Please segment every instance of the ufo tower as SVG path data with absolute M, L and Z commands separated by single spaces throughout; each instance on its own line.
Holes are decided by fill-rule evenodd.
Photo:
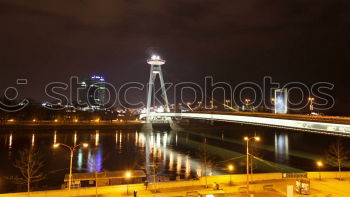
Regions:
M 165 86 L 164 80 L 161 68 L 162 65 L 165 64 L 165 60 L 161 59 L 159 56 L 155 55 L 153 55 L 147 62 L 151 67 L 150 72 L 150 76 L 148 85 L 147 105 L 147 122 L 149 122 L 149 116 L 151 107 L 153 90 L 156 77 L 158 74 L 160 80 L 162 93 L 165 105 L 164 103 L 164 106 L 165 112 L 169 112 L 169 105 L 167 96 Z

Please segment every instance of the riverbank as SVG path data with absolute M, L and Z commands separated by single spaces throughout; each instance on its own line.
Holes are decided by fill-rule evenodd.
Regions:
M 195 180 L 168 182 L 161 182 L 156 185 L 150 184 L 147 190 L 143 184 L 135 184 L 99 187 L 97 190 L 98 196 L 133 196 L 133 191 L 137 191 L 138 196 L 156 196 L 160 197 L 165 196 L 170 197 L 175 196 L 179 197 L 188 195 L 188 192 L 202 194 L 213 194 L 219 196 L 223 194 L 226 196 L 240 196 L 245 194 L 246 188 L 245 186 L 246 174 L 236 174 L 234 175 L 227 175 L 203 177 L 199 180 Z M 343 180 L 340 181 L 335 179 L 339 173 L 335 172 L 308 172 L 307 176 L 310 180 L 310 195 L 317 196 L 323 196 L 330 195 L 341 197 L 345 197 L 349 196 L 348 188 L 350 185 L 350 172 L 343 172 L 342 174 Z M 295 190 L 295 184 L 296 178 L 283 178 L 283 173 L 265 173 L 263 174 L 254 174 L 252 177 L 255 183 L 250 184 L 250 192 L 256 196 L 286 196 L 287 185 L 293 185 Z M 95 196 L 96 194 L 96 188 L 93 187 L 89 188 L 72 189 L 71 193 L 67 190 L 58 190 L 31 192 L 30 197 L 39 197 L 48 196 L 52 197 L 75 196 Z M 24 197 L 28 194 L 24 192 L 22 193 L 0 194 L 0 197 Z M 219 190 L 213 190 L 213 184 L 219 184 Z M 159 192 L 154 193 L 155 186 Z M 231 185 L 229 184 L 230 180 L 234 183 Z M 323 178 L 319 181 L 319 175 Z M 297 195 L 295 191 L 293 195 Z
M 88 130 L 95 129 L 127 129 L 125 130 L 134 129 L 140 129 L 144 123 L 141 121 L 122 121 L 124 122 L 116 121 L 87 121 L 71 122 L 67 122 L 61 121 L 63 122 L 45 121 L 36 122 L 26 121 L 17 121 L 15 122 L 11 122 L 3 124 L 0 125 L 0 131 L 3 130 L 7 130 L 12 129 L 14 130 L 19 129 L 23 130 L 30 129 L 42 129 L 46 130 L 49 129 L 72 130 L 85 130 L 90 129 Z

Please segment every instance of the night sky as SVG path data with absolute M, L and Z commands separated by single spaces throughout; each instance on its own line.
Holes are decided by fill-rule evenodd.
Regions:
M 224 81 L 234 85 L 248 80 L 261 84 L 264 76 L 271 76 L 275 82 L 283 83 L 297 81 L 310 85 L 316 82 L 325 81 L 335 84 L 335 88 L 331 93 L 335 98 L 334 112 L 350 114 L 349 68 L 350 64 L 349 46 L 350 42 L 350 2 L 346 0 L 295 0 L 291 1 L 269 0 L 113 0 L 0 0 L 0 62 L 1 70 L 0 85 L 1 95 L 7 86 L 15 86 L 16 78 L 26 78 L 30 83 L 24 87 L 18 87 L 21 96 L 30 97 L 40 101 L 47 99 L 44 94 L 44 87 L 49 82 L 55 81 L 68 82 L 69 76 L 76 75 L 82 79 L 92 74 L 104 75 L 107 81 L 119 86 L 128 81 L 147 82 L 149 75 L 149 67 L 145 61 L 155 51 L 168 62 L 163 68 L 166 81 L 172 82 L 191 81 L 203 84 L 205 76 L 213 76 L 215 81 Z

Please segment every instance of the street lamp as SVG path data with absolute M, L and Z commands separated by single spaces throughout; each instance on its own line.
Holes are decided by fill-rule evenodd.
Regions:
M 127 180 L 127 193 L 128 195 L 128 190 L 129 180 L 131 177 L 131 173 L 132 172 L 128 171 L 125 173 L 125 177 Z
M 321 175 L 320 170 L 323 166 L 323 162 L 322 161 L 318 161 L 316 162 L 319 173 L 319 180 L 321 180 Z
M 310 114 L 313 110 L 313 101 L 316 100 L 312 97 L 309 97 L 308 99 L 310 102 Z
M 249 110 L 248 109 L 249 104 L 251 100 L 247 98 L 248 99 L 243 100 L 245 101 L 246 109 L 245 111 Z
M 275 98 L 271 98 L 271 102 L 273 106 L 273 110 L 275 114 L 276 113 L 275 106 Z
M 214 102 L 215 101 L 211 100 L 210 99 L 211 109 L 214 109 Z
M 230 185 L 232 185 L 232 172 L 234 171 L 234 167 L 231 163 L 229 166 L 228 164 L 228 169 L 230 172 Z
M 247 137 L 244 137 L 244 139 L 246 142 L 246 171 L 247 177 L 245 178 L 247 178 L 246 182 L 247 192 L 247 196 L 249 196 L 249 142 L 250 140 L 254 140 L 258 142 L 262 139 L 258 136 L 250 137 L 245 136 Z
M 72 166 L 73 156 L 75 149 L 81 146 L 83 146 L 83 148 L 87 148 L 89 145 L 86 143 L 82 143 L 75 146 L 69 146 L 65 144 L 61 143 L 56 143 L 52 146 L 55 148 L 59 148 L 57 147 L 62 146 L 68 148 L 70 151 L 70 168 L 68 188 L 69 192 L 71 190 L 72 176 Z

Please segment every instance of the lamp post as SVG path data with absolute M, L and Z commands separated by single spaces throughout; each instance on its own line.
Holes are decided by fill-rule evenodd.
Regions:
M 127 196 L 128 194 L 128 190 L 129 180 L 131 177 L 131 173 L 132 172 L 128 171 L 125 173 L 125 177 L 127 180 Z
M 308 99 L 310 102 L 310 112 L 311 114 L 314 108 L 313 107 L 313 101 L 316 100 L 312 97 L 309 97 Z
M 230 172 L 230 185 L 232 185 L 232 172 L 234 171 L 234 167 L 231 163 L 229 166 L 228 164 L 228 169 Z
M 248 107 L 251 100 L 247 98 L 246 100 L 245 98 L 245 102 L 247 110 L 248 110 Z
M 319 173 L 319 180 L 321 180 L 321 175 L 320 170 L 323 166 L 323 162 L 322 161 L 318 161 L 316 162 Z
M 246 142 L 246 175 L 247 173 L 246 179 L 247 195 L 248 197 L 249 195 L 249 168 L 249 141 L 251 140 L 260 141 L 260 137 L 256 136 L 252 137 L 244 137 L 244 139 Z
M 86 143 L 82 143 L 75 146 L 69 146 L 65 144 L 61 143 L 56 143 L 52 146 L 55 148 L 58 148 L 59 146 L 63 146 L 69 149 L 70 151 L 70 167 L 68 188 L 69 192 L 71 190 L 72 176 L 72 166 L 73 156 L 75 149 L 81 146 L 83 146 L 83 148 L 87 148 L 89 145 Z
M 230 108 L 230 104 L 231 100 L 230 99 L 226 99 L 225 102 L 226 107 L 229 108 Z

